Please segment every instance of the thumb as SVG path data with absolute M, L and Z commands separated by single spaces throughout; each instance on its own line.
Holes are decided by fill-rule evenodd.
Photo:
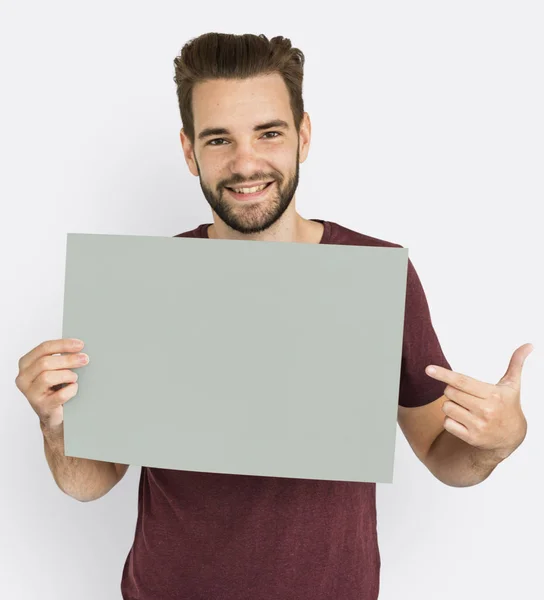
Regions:
M 511 387 L 519 391 L 521 384 L 522 368 L 527 357 L 531 354 L 534 349 L 533 344 L 524 344 L 515 350 L 511 358 L 507 369 L 505 373 L 498 383 L 497 385 L 503 385 Z

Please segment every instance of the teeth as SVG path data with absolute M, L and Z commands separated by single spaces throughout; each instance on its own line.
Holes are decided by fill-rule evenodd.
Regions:
M 250 193 L 254 193 L 262 190 L 269 184 L 262 184 L 264 185 L 250 188 L 231 188 L 235 191 L 239 193 L 243 193 L 245 194 Z

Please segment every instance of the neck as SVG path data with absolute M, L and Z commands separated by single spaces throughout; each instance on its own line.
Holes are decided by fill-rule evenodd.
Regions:
M 323 231 L 323 225 L 317 222 L 305 219 L 297 213 L 290 214 L 286 211 L 278 221 L 268 229 L 259 233 L 249 234 L 244 234 L 231 229 L 213 213 L 214 223 L 208 227 L 208 237 L 212 239 L 223 239 L 242 240 L 265 241 L 287 242 L 296 243 L 319 243 L 322 237 Z

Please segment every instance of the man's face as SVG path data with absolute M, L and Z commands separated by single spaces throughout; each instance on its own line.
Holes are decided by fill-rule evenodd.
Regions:
M 287 87 L 278 73 L 244 80 L 215 80 L 197 84 L 193 90 L 193 107 L 195 127 L 195 143 L 192 147 L 182 130 L 181 137 L 187 162 L 192 173 L 198 175 L 202 191 L 211 208 L 226 225 L 237 232 L 248 234 L 264 231 L 280 219 L 291 203 L 298 185 L 299 165 L 306 157 L 308 152 L 310 127 L 308 118 L 305 113 L 300 135 L 296 133 Z M 252 187 L 261 182 L 272 182 L 265 190 L 257 195 L 234 194 L 229 188 Z M 254 130 L 255 126 L 270 124 L 265 128 Z

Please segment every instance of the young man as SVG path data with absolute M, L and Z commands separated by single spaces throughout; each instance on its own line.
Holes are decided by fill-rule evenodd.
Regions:
M 139 490 L 139 511 L 134 541 L 123 570 L 121 588 L 125 600 L 188 599 L 257 600 L 377 600 L 379 589 L 380 560 L 376 528 L 375 484 L 205 473 L 142 467 Z M 239 36 L 210 33 L 190 41 L 175 60 L 177 90 L 182 121 L 181 144 L 190 173 L 199 177 L 201 189 L 212 210 L 213 221 L 175 236 L 264 241 L 399 247 L 325 220 L 304 218 L 296 212 L 295 199 L 300 165 L 308 156 L 312 127 L 302 102 L 303 54 L 285 39 L 248 35 Z M 522 364 L 530 348 L 523 346 L 516 351 L 505 376 L 496 387 L 452 372 L 433 329 L 426 298 L 415 268 L 409 260 L 400 388 L 398 422 L 415 454 L 438 479 L 451 486 L 469 486 L 479 483 L 524 440 L 526 425 L 519 403 L 519 382 Z M 50 342 L 20 360 L 20 383 L 39 414 L 49 462 L 61 489 L 80 499 L 94 499 L 108 492 L 123 476 L 129 466 L 73 459 L 62 457 L 59 404 L 75 394 L 73 384 L 49 396 L 48 413 L 38 399 L 38 391 L 28 394 L 28 385 L 42 371 L 78 366 L 68 355 L 46 363 L 43 355 L 70 350 L 59 342 Z M 60 377 L 47 379 L 48 385 L 74 380 Z M 57 397 L 57 411 L 52 418 L 52 398 Z M 428 365 L 438 366 L 434 376 L 426 371 Z

